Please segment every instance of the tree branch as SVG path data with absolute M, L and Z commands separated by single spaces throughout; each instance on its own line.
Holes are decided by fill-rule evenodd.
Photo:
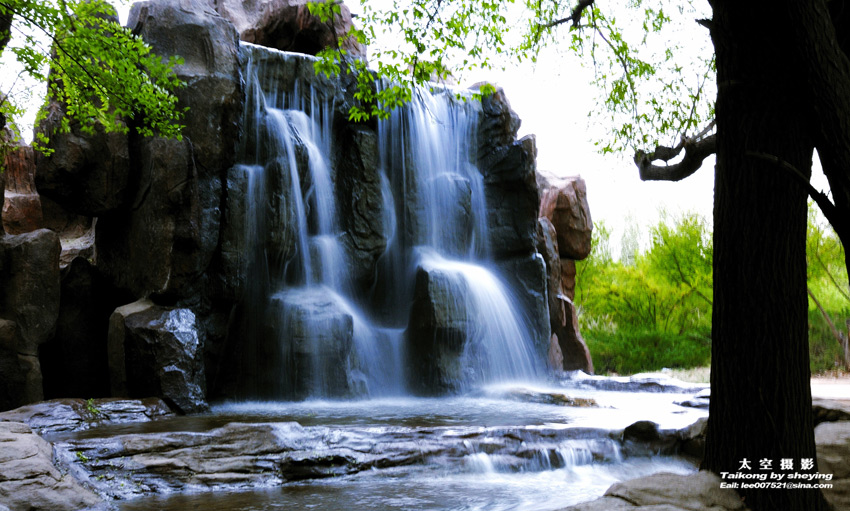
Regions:
M 843 245 L 847 246 L 850 241 L 850 224 L 847 219 L 843 216 L 836 205 L 831 202 L 828 196 L 813 187 L 806 176 L 790 163 L 770 154 L 752 151 L 748 151 L 744 154 L 751 157 L 761 159 L 773 163 L 782 169 L 786 171 L 805 188 L 812 199 L 818 206 L 828 221 L 830 222 Z
M 847 300 L 850 301 L 850 297 L 844 289 L 838 283 L 832 273 L 829 269 L 825 264 L 817 252 L 813 253 L 815 258 L 822 268 L 831 282 L 839 293 Z
M 807 292 L 821 313 L 833 336 L 845 352 L 845 364 L 847 357 L 847 351 L 845 347 L 846 342 L 837 329 L 834 323 L 829 315 L 815 296 L 810 288 L 807 285 Z
M 695 173 L 701 166 L 704 159 L 716 152 L 716 135 L 703 136 L 713 125 L 713 121 L 708 128 L 695 137 L 690 138 L 683 136 L 681 142 L 675 147 L 657 146 L 653 152 L 649 153 L 637 151 L 634 158 L 635 163 L 639 170 L 641 181 L 679 181 Z M 681 162 L 671 165 L 666 165 L 668 161 L 678 156 L 684 150 L 685 154 Z M 658 160 L 664 161 L 665 165 L 655 165 L 652 162 Z
M 570 16 L 552 21 L 552 22 L 540 25 L 539 28 L 551 28 L 571 21 L 573 27 L 575 28 L 579 27 L 579 23 L 584 10 L 594 4 L 595 0 L 580 0 L 576 6 L 571 12 Z

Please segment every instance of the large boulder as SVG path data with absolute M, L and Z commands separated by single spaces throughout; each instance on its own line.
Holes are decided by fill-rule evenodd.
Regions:
M 277 343 L 267 343 L 267 349 L 272 351 L 268 370 L 272 371 L 269 384 L 277 388 L 281 394 L 275 397 L 302 398 L 313 396 L 347 396 L 351 394 L 351 384 L 347 370 L 349 357 L 353 348 L 354 319 L 337 297 L 323 288 L 302 288 L 283 291 L 272 296 L 267 323 L 273 331 L 268 339 L 278 339 Z
M 517 140 L 516 137 L 521 121 L 511 107 L 503 90 L 499 88 L 493 93 L 482 99 L 477 127 L 477 165 L 484 176 L 485 198 L 492 253 L 498 258 L 529 254 L 535 252 L 535 234 L 540 200 L 536 174 L 536 162 L 537 150 L 534 136 L 530 135 Z
M 743 511 L 747 509 L 736 490 L 720 487 L 721 480 L 718 475 L 707 471 L 701 471 L 690 475 L 682 475 L 662 473 L 626 481 L 612 485 L 600 499 L 565 508 L 559 511 L 612 511 L 616 510 L 677 511 Z
M 484 188 L 489 232 L 492 252 L 498 258 L 526 255 L 534 252 L 539 203 L 535 166 L 536 148 L 534 136 L 529 135 L 509 145 L 500 147 L 488 154 L 479 156 L 479 167 L 484 174 Z
M 384 189 L 388 184 L 383 183 L 384 178 L 379 170 L 377 134 L 373 130 L 363 127 L 348 126 L 343 132 L 341 138 L 335 146 L 337 150 L 337 172 L 336 189 L 342 225 L 347 234 L 345 241 L 351 267 L 350 274 L 354 281 L 363 289 L 374 283 L 377 260 L 385 252 L 389 235 L 387 217 L 395 212 L 389 211 L 384 196 Z
M 827 482 L 833 486 L 823 489 L 824 495 L 829 503 L 837 510 L 842 509 L 850 509 L 850 468 L 847 461 L 850 457 L 850 421 L 843 421 L 822 423 L 815 428 L 815 439 L 817 451 L 818 473 L 831 475 L 831 480 Z
M 590 254 L 591 248 L 591 237 L 593 225 L 587 200 L 586 182 L 579 176 L 556 180 L 551 180 L 542 187 L 539 216 L 548 218 L 554 226 L 557 233 L 558 245 L 561 257 L 577 260 L 582 260 Z
M 547 299 L 551 333 L 550 360 L 557 361 L 559 352 L 561 357 L 561 365 L 558 370 L 580 370 L 593 374 L 593 366 L 590 353 L 579 331 L 577 312 L 573 303 L 575 280 L 575 266 L 572 260 L 560 259 L 555 229 L 548 217 L 541 217 L 538 221 L 537 248 L 546 263 L 547 287 Z
M 24 145 L 19 145 L 6 153 L 4 162 L 5 186 L 5 200 L 0 196 L 0 207 L 2 207 L 2 222 L 6 232 L 13 234 L 19 234 L 36 230 L 44 226 L 40 197 L 36 192 L 34 180 L 35 170 L 34 156 L 32 147 Z
M 95 493 L 79 483 L 67 472 L 54 465 L 53 458 L 53 449 L 51 444 L 35 434 L 28 425 L 18 422 L 0 422 L 0 442 L 3 446 L 0 457 L 0 509 L 14 511 L 75 511 L 81 509 L 109 509 L 108 505 Z
M 48 146 L 52 151 L 48 156 L 36 150 L 35 155 L 36 172 L 35 181 L 39 194 L 51 199 L 69 211 L 86 216 L 102 216 L 126 205 L 132 194 L 133 173 L 127 134 L 113 132 L 107 134 L 101 125 L 96 125 L 94 134 L 87 134 L 75 127 L 66 133 L 59 130 L 61 120 L 65 113 L 65 106 L 56 101 L 51 100 L 46 107 L 47 115 L 37 127 L 37 132 L 48 135 L 50 140 Z
M 0 242 L 0 370 L 0 409 L 7 409 L 43 399 L 42 376 L 38 357 L 39 349 L 53 334 L 59 311 L 60 288 L 59 263 L 60 243 L 57 235 L 50 230 L 42 229 L 25 234 L 4 236 Z
M 202 220 L 203 212 L 200 202 L 198 169 L 191 153 L 191 143 L 186 139 L 181 141 L 156 138 L 142 141 L 140 159 L 148 164 L 151 171 L 139 192 L 138 207 L 99 218 L 95 235 L 98 265 L 117 287 L 128 290 L 136 296 L 144 296 L 154 293 L 182 298 L 196 292 L 199 279 L 213 253 L 205 254 L 202 245 L 202 225 L 216 222 L 217 215 L 211 214 Z
M 421 265 L 416 272 L 414 293 L 407 333 L 407 347 L 406 351 L 410 390 L 418 394 L 442 394 L 459 390 L 464 379 L 462 357 L 470 330 L 468 304 L 465 298 L 469 293 L 467 282 L 449 272 Z
M 152 293 L 170 301 L 184 299 L 197 293 L 218 245 L 223 180 L 234 161 L 243 100 L 239 60 L 238 37 L 232 24 L 218 15 L 209 3 L 198 0 L 153 0 L 133 4 L 127 24 L 161 56 L 180 55 L 185 62 L 175 68 L 177 76 L 187 84 L 177 92 L 179 108 L 188 108 L 182 141 L 131 136 L 130 149 L 138 183 L 132 190 L 127 208 L 118 213 L 99 218 L 97 233 L 98 263 L 117 285 L 141 297 Z
M 517 316 L 527 318 L 527 326 L 532 337 L 536 360 L 547 360 L 548 356 L 551 334 L 547 286 L 547 275 L 544 257 L 537 252 L 529 256 L 512 258 L 498 262 L 501 272 L 513 293 L 513 301 L 523 309 Z
M 242 40 L 248 42 L 281 50 L 316 55 L 321 49 L 337 47 L 339 38 L 345 36 L 352 26 L 352 16 L 347 5 L 340 3 L 340 12 L 331 23 L 324 23 L 317 17 L 310 14 L 306 0 L 250 0 L 246 1 L 226 0 L 215 3 L 219 13 L 234 24 Z M 352 57 L 365 58 L 365 47 L 353 38 L 346 38 L 342 43 L 342 48 Z
M 131 397 L 158 396 L 181 413 L 193 413 L 207 410 L 202 341 L 198 334 L 195 315 L 190 309 L 159 307 L 146 299 L 117 308 L 109 319 L 108 345 L 110 378 L 113 395 L 125 395 Z

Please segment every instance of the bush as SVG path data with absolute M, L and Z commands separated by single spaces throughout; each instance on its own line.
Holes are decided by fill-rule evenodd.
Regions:
M 627 331 L 619 330 L 615 332 L 600 330 L 590 330 L 583 333 L 592 355 L 596 371 L 601 373 L 633 374 L 638 372 L 655 371 L 664 368 L 683 369 L 710 365 L 710 332 L 703 331 L 684 334 L 647 331 Z
M 603 224 L 595 225 L 592 254 L 585 260 L 577 263 L 576 295 L 580 326 L 593 358 L 596 370 L 601 373 L 612 372 L 623 374 L 657 370 L 664 367 L 685 369 L 709 364 L 712 300 L 712 254 L 711 233 L 706 220 L 693 213 L 674 218 L 662 213 L 660 221 L 650 230 L 651 241 L 647 250 L 616 262 L 610 255 L 610 230 Z M 850 318 L 850 291 L 843 247 L 831 227 L 810 207 L 807 237 L 810 366 L 813 374 L 843 367 L 843 350 L 824 317 L 824 311 L 843 335 L 849 334 L 845 319 Z M 638 247 L 635 228 L 627 234 L 630 247 Z

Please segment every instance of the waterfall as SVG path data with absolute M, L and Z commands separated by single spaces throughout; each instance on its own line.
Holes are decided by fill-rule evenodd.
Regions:
M 458 312 L 463 324 L 451 324 L 448 342 L 459 344 L 456 363 L 444 362 L 461 370 L 441 378 L 453 391 L 484 382 L 534 379 L 541 372 L 522 308 L 488 260 L 489 248 L 483 175 L 474 164 L 479 106 L 457 100 L 452 92 L 418 91 L 413 101 L 373 128 L 346 125 L 338 91 L 312 72 L 312 58 L 242 43 L 247 96 L 239 163 L 232 172 L 247 177 L 244 218 L 247 288 L 243 314 L 252 318 L 240 333 L 253 355 L 242 362 L 255 367 L 243 368 L 242 394 L 248 397 L 292 398 L 397 395 L 415 389 L 423 334 L 439 344 L 445 325 L 420 321 L 417 300 L 440 318 Z M 446 291 L 440 298 L 424 289 L 420 272 L 439 274 Z

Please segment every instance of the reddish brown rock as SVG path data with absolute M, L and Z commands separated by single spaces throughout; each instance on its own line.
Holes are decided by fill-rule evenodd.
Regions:
M 574 294 L 576 271 L 574 261 L 567 259 L 559 259 L 555 228 L 547 217 L 542 217 L 538 220 L 537 243 L 537 251 L 543 255 L 547 272 L 547 290 L 551 333 L 552 331 L 548 360 L 554 368 L 566 370 L 582 370 L 588 373 L 594 372 L 590 353 L 579 331 L 577 314 L 572 301 Z M 560 357 L 561 364 L 556 363 Z
M 558 336 L 558 341 L 563 354 L 564 364 L 564 370 L 581 370 L 592 375 L 594 371 L 591 355 L 587 346 L 580 333 L 576 309 L 572 302 L 562 298 L 560 298 L 563 309 L 562 324 L 552 331 Z
M 564 362 L 563 354 L 559 344 L 557 334 L 552 334 L 549 345 L 548 358 L 549 368 L 558 371 L 563 370 Z
M 539 216 L 548 218 L 556 228 L 560 257 L 578 260 L 582 260 L 590 254 L 591 246 L 591 235 L 593 226 L 587 199 L 586 184 L 580 176 L 576 176 L 552 181 L 542 188 Z
M 40 199 L 35 189 L 34 179 L 35 167 L 33 151 L 29 146 L 22 145 L 10 151 L 6 156 L 4 161 L 5 187 L 5 197 L 2 201 L 2 218 L 5 231 L 11 234 L 20 234 L 33 231 L 43 227 L 43 220 Z
M 6 191 L 2 209 L 3 226 L 6 232 L 10 234 L 21 234 L 39 229 L 43 226 L 43 218 L 40 198 L 38 194 L 23 194 Z
M 560 261 L 560 283 L 563 294 L 573 301 L 575 296 L 576 276 L 576 265 L 574 260 L 565 258 L 561 258 Z
M 34 181 L 35 165 L 33 151 L 30 146 L 21 145 L 7 153 L 5 160 L 5 164 L 6 182 L 5 186 L 8 191 L 21 194 L 29 194 L 36 193 Z
M 255 0 L 239 1 L 227 0 L 216 3 L 216 9 L 222 17 L 232 22 L 238 31 L 241 40 L 277 49 L 314 55 L 324 48 L 335 47 L 339 38 L 344 37 L 352 26 L 352 17 L 348 6 L 340 3 L 341 13 L 330 23 L 324 23 L 317 17 L 310 14 L 306 0 Z M 342 42 L 342 47 L 349 55 L 360 58 L 366 58 L 366 48 L 351 37 Z

